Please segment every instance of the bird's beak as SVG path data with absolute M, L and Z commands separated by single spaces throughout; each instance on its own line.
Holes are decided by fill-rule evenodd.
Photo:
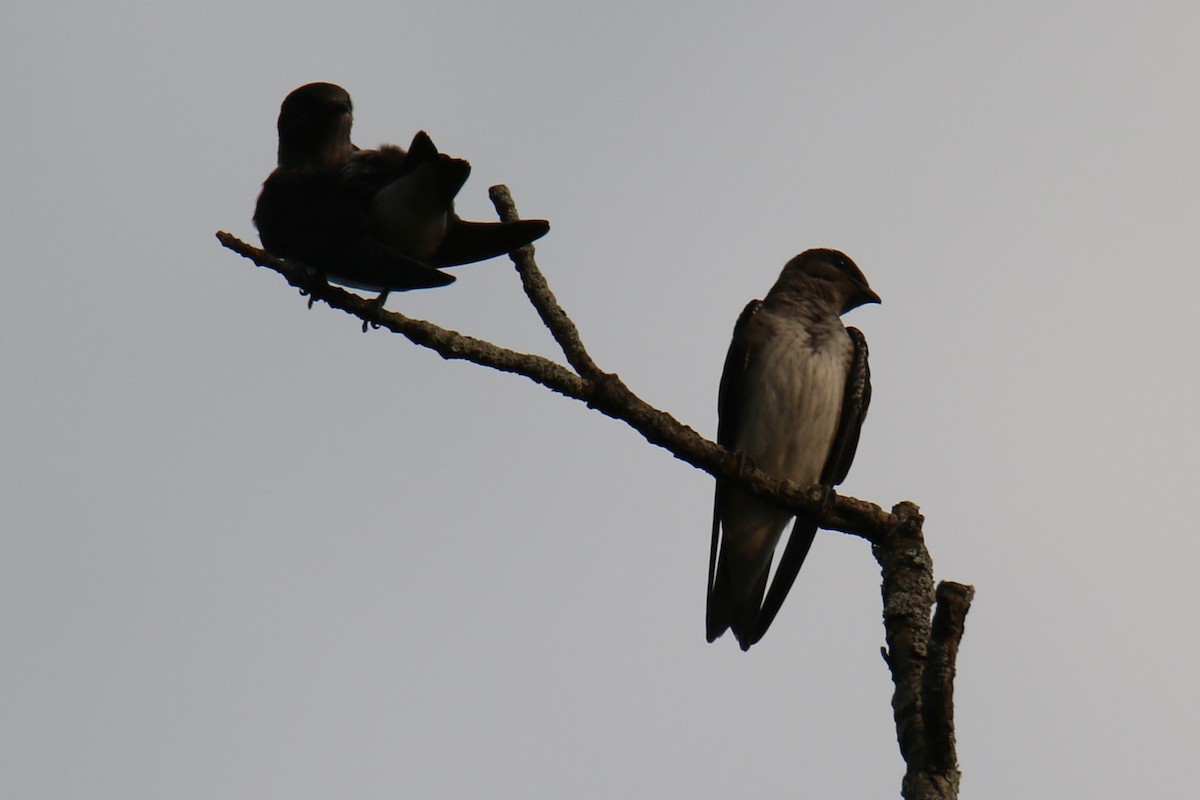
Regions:
M 842 315 L 854 309 L 866 304 L 880 304 L 882 299 L 868 286 L 864 283 L 854 282 L 858 291 L 849 296 L 840 311 Z

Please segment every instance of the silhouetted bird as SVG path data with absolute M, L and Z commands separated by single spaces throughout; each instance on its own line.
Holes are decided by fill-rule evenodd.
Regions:
M 382 293 L 446 285 L 455 279 L 438 268 L 479 261 L 508 253 L 543 236 L 550 227 L 544 219 L 506 222 L 465 222 L 454 213 L 452 201 L 470 174 L 469 162 L 441 154 L 423 131 L 416 134 L 408 151 L 387 144 L 376 150 L 362 150 L 351 144 L 352 102 L 344 88 L 328 83 L 313 83 L 295 89 L 283 101 L 278 120 L 278 166 L 265 181 L 253 216 L 265 249 L 277 257 L 304 262 L 338 284 Z
M 818 484 L 833 486 L 843 482 L 854 456 L 871 395 L 866 340 L 858 329 L 844 327 L 839 316 L 865 303 L 881 302 L 856 265 L 841 252 L 815 248 L 790 259 L 765 299 L 751 301 L 737 320 L 720 384 L 718 442 L 731 451 L 746 453 L 758 469 L 803 486 Z M 815 536 L 817 526 L 801 515 L 797 518 L 768 593 L 767 581 L 774 552 L 792 513 L 718 480 L 715 495 L 707 600 L 707 637 L 710 642 L 730 628 L 745 651 L 765 634 L 792 585 Z

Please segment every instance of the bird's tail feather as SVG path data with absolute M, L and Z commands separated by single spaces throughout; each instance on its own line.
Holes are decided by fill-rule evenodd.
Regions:
M 730 626 L 742 650 L 747 651 L 759 639 L 754 635 L 758 629 L 758 622 L 760 614 L 760 606 L 766 587 L 769 569 L 769 564 L 756 581 L 748 598 L 743 602 L 735 602 Z
M 546 234 L 550 224 L 544 220 L 521 220 L 510 222 L 472 222 L 456 219 L 450 225 L 443 240 L 432 260 L 437 267 L 455 266 L 484 260 L 506 254 L 528 244 Z
M 753 638 L 756 631 L 760 604 L 765 591 L 769 569 L 765 569 L 752 587 L 748 596 L 741 598 L 735 596 L 730 583 L 728 570 L 718 563 L 712 586 L 708 594 L 706 619 L 707 641 L 712 642 L 727 630 L 732 630 L 743 652 L 758 640 Z
M 748 643 L 743 643 L 743 650 L 761 639 L 773 621 L 792 586 L 815 538 L 817 525 L 798 515 L 772 582 L 750 634 Z

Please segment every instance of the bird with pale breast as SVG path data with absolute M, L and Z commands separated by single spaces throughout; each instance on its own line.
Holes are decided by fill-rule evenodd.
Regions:
M 718 403 L 718 442 L 729 450 L 744 454 L 762 471 L 803 485 L 835 486 L 845 479 L 856 450 L 871 393 L 866 340 L 858 329 L 843 326 L 841 315 L 863 304 L 881 302 L 856 265 L 840 251 L 814 248 L 791 259 L 764 299 L 749 302 L 736 323 L 720 384 Z M 731 628 L 743 651 L 761 640 L 791 588 L 815 536 L 818 525 L 799 514 L 768 591 L 767 582 L 776 549 L 792 513 L 718 479 L 715 493 L 708 579 L 706 625 L 709 642 Z

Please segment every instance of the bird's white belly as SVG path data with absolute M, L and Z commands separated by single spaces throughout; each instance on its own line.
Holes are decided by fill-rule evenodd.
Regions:
M 792 479 L 803 486 L 819 481 L 838 427 L 852 344 L 844 329 L 833 331 L 817 350 L 811 347 L 807 336 L 798 324 L 783 325 L 769 341 L 756 366 L 746 377 L 742 425 L 735 448 L 752 456 L 757 467 L 780 478 Z

